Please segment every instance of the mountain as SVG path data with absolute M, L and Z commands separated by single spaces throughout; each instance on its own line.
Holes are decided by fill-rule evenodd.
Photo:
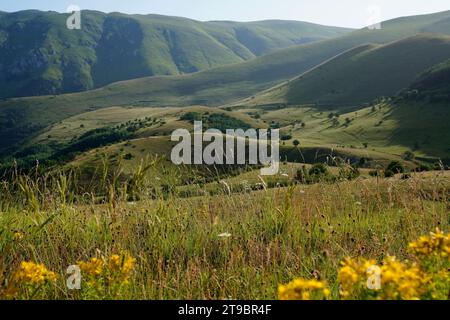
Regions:
M 274 104 L 278 103 L 297 104 L 313 104 L 324 105 L 328 107 L 337 105 L 346 106 L 367 103 L 381 96 L 393 96 L 403 89 L 409 87 L 417 76 L 425 70 L 449 58 L 450 54 L 450 37 L 432 34 L 423 34 L 382 45 L 363 45 L 350 50 L 312 69 L 298 77 L 274 88 L 268 90 L 245 101 L 251 105 Z
M 118 81 L 147 76 L 162 75 L 176 75 L 193 72 L 223 65 L 245 61 L 281 48 L 336 37 L 350 31 L 349 29 L 323 26 L 309 23 L 292 21 L 266 21 L 245 23 L 233 22 L 200 22 L 183 18 L 154 15 L 128 15 L 117 13 L 106 14 L 92 11 L 81 11 L 81 30 L 69 30 L 66 26 L 67 14 L 29 10 L 8 14 L 2 13 L 0 21 L 0 97 L 11 97 L 41 95 L 83 91 L 103 86 Z
M 102 88 L 86 92 L 52 96 L 11 99 L 0 102 L 0 150 L 14 145 L 23 141 L 44 128 L 68 117 L 105 107 L 114 106 L 183 106 L 199 104 L 217 106 L 235 102 L 272 87 L 305 72 L 346 51 L 366 43 L 383 44 L 413 36 L 431 28 L 436 32 L 442 34 L 450 34 L 450 29 L 446 28 L 446 24 L 450 19 L 450 11 L 434 14 L 402 18 L 383 22 L 380 30 L 364 29 L 352 32 L 338 38 L 300 45 L 278 51 L 244 62 L 179 76 L 166 76 L 148 77 L 115 83 Z

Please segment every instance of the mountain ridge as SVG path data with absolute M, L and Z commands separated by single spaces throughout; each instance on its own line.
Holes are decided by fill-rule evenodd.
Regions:
M 162 75 L 175 75 L 194 72 L 214 67 L 248 60 L 275 50 L 297 44 L 302 41 L 309 42 L 340 35 L 351 30 L 299 22 L 286 22 L 283 26 L 268 22 L 244 23 L 233 22 L 231 26 L 225 26 L 215 23 L 201 22 L 186 18 L 157 15 L 128 15 L 120 13 L 105 14 L 97 11 L 81 11 L 81 30 L 68 30 L 65 23 L 70 14 L 32 10 L 26 10 L 13 13 L 4 13 L 0 21 L 0 97 L 30 96 L 76 92 L 97 88 L 114 82 L 147 76 Z

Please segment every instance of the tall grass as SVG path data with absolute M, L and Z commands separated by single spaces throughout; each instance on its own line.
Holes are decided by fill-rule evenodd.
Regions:
M 22 261 L 33 261 L 42 263 L 59 275 L 56 285 L 42 288 L 36 298 L 55 299 L 80 299 L 84 297 L 81 291 L 67 289 L 65 283 L 67 266 L 92 257 L 125 252 L 136 258 L 136 269 L 129 284 L 119 297 L 125 299 L 276 299 L 277 285 L 297 277 L 335 279 L 339 263 L 343 258 L 359 256 L 381 259 L 388 253 L 401 258 L 409 258 L 404 244 L 437 227 L 448 231 L 450 221 L 449 192 L 450 176 L 443 172 L 415 175 L 409 180 L 362 178 L 334 183 L 322 182 L 311 185 L 293 184 L 287 187 L 237 194 L 233 194 L 224 188 L 223 194 L 188 198 L 180 198 L 163 190 L 164 181 L 155 181 L 147 174 L 151 169 L 158 170 L 157 163 L 151 161 L 138 167 L 130 180 L 121 179 L 120 171 L 105 170 L 98 184 L 99 194 L 87 193 L 80 186 L 78 172 L 72 171 L 43 176 L 14 174 L 12 179 L 2 181 L 0 185 L 0 273 L 6 282 Z M 334 296 L 339 294 L 335 284 L 331 289 Z

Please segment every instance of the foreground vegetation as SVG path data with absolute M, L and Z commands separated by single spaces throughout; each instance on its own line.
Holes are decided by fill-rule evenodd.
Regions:
M 448 232 L 450 220 L 449 193 L 450 175 L 445 171 L 416 174 L 407 179 L 361 178 L 355 180 L 323 181 L 308 185 L 290 184 L 286 187 L 234 194 L 227 193 L 181 199 L 169 192 L 160 193 L 152 186 L 156 179 L 151 176 L 142 177 L 142 182 L 131 184 L 107 175 L 98 194 L 76 191 L 77 180 L 70 174 L 25 177 L 20 175 L 2 182 L 0 196 L 0 268 L 1 298 L 15 299 L 277 299 L 279 285 L 298 279 L 321 282 L 328 281 L 322 296 L 309 295 L 312 299 L 330 298 L 367 299 L 373 297 L 347 290 L 350 294 L 342 293 L 342 260 L 349 266 L 371 261 L 383 268 L 382 261 L 393 262 L 386 257 L 395 256 L 406 269 L 415 267 L 405 260 L 413 261 L 416 257 L 407 244 L 437 228 Z M 69 290 L 66 285 L 67 267 L 78 264 L 82 273 L 81 290 Z M 439 273 L 445 280 L 436 295 L 419 295 L 424 299 L 444 299 L 449 288 L 448 273 Z M 440 271 L 448 269 L 448 260 L 432 261 L 428 266 Z M 416 295 L 379 296 L 386 299 L 417 299 Z M 139 195 L 140 202 L 129 202 L 129 188 Z

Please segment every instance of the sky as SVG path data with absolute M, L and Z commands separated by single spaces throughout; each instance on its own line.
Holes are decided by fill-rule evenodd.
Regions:
M 28 9 L 51 10 L 61 12 L 65 12 L 70 5 L 76 5 L 82 9 L 88 9 L 106 12 L 115 12 L 149 14 L 158 14 L 180 16 L 202 21 L 219 20 L 250 21 L 272 19 L 295 20 L 312 22 L 327 25 L 358 28 L 370 25 L 380 21 L 388 20 L 396 17 L 430 13 L 441 11 L 450 10 L 450 0 L 444 0 L 127 0 L 73 0 L 69 1 L 61 0 L 21 0 L 17 1 L 5 0 L 0 0 L 0 11 L 11 12 Z

